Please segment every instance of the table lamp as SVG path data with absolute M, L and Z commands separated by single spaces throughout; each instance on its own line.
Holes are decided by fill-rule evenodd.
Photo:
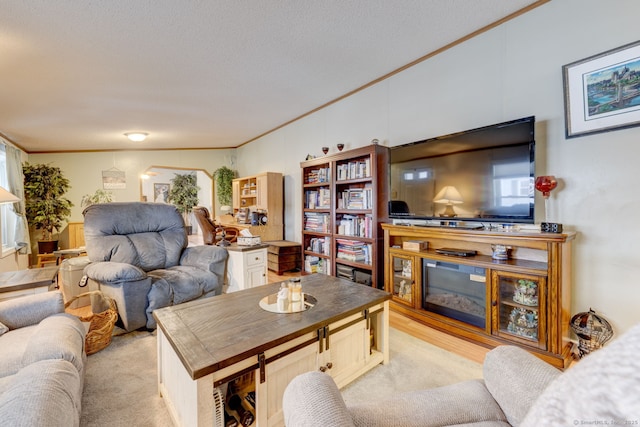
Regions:
M 0 204 L 3 203 L 11 203 L 20 201 L 21 199 L 16 196 L 4 188 L 4 187 L 0 186 Z
M 460 204 L 464 202 L 458 190 L 453 186 L 445 186 L 434 198 L 434 203 L 446 204 L 445 211 L 439 215 L 442 217 L 449 217 L 451 218 L 457 216 L 453 208 L 453 204 Z

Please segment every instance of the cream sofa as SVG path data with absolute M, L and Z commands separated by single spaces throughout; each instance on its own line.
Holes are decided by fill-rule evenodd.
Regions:
M 37 427 L 67 427 L 79 425 L 86 356 L 84 349 L 86 330 L 82 323 L 75 317 L 64 313 L 63 295 L 58 291 L 32 295 L 0 302 L 0 425 L 16 427 L 22 426 Z
M 319 372 L 310 372 L 294 378 L 284 392 L 283 407 L 286 427 L 410 426 L 434 426 L 467 425 L 480 427 L 491 426 L 523 426 L 640 425 L 640 324 L 602 349 L 592 353 L 562 373 L 529 353 L 515 346 L 503 346 L 495 348 L 487 354 L 483 368 L 483 380 L 473 380 L 429 390 L 422 390 L 400 394 L 389 400 L 377 401 L 373 399 L 367 403 L 347 406 L 330 376 Z

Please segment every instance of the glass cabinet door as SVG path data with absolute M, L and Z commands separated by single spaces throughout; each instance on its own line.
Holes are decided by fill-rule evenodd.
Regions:
M 413 306 L 416 296 L 416 273 L 417 269 L 415 257 L 390 253 L 391 271 L 391 278 L 390 282 L 392 289 L 389 290 L 392 294 L 395 300 Z
M 510 273 L 498 271 L 493 271 L 494 296 L 493 300 L 494 316 L 494 333 L 502 337 L 544 349 L 546 348 L 545 326 L 546 322 L 545 313 L 545 277 Z

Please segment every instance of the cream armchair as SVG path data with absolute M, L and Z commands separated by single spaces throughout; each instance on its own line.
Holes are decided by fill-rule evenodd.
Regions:
M 473 380 L 433 389 L 401 393 L 388 400 L 377 400 L 372 396 L 368 403 L 347 406 L 331 377 L 325 373 L 309 372 L 293 379 L 284 391 L 283 408 L 286 427 L 301 427 L 396 426 L 401 427 L 466 425 L 471 426 L 518 426 L 523 427 L 593 425 L 639 425 L 640 415 L 640 324 L 604 348 L 589 355 L 563 373 L 524 350 L 514 346 L 499 346 L 488 353 L 483 366 L 483 380 Z

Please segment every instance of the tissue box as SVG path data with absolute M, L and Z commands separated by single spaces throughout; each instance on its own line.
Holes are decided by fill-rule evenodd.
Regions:
M 428 247 L 428 243 L 427 241 L 415 240 L 410 240 L 408 241 L 404 241 L 403 244 L 402 248 L 405 250 L 419 251 L 426 250 Z
M 252 236 L 248 237 L 244 236 L 238 236 L 237 239 L 237 244 L 240 246 L 250 246 L 257 245 L 261 244 L 261 237 L 259 236 Z

